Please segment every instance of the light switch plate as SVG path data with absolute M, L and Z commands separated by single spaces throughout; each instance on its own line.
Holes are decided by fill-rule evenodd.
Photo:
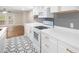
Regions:
M 70 24 L 70 28 L 74 28 L 74 23 L 72 21 Z

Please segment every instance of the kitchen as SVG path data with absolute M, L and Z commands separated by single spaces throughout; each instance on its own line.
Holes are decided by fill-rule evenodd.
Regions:
M 1 37 L 0 40 L 1 44 L 0 45 L 0 52 L 3 53 L 79 53 L 79 45 L 78 47 L 79 41 L 79 29 L 78 25 L 79 21 L 78 18 L 79 20 L 79 7 L 77 6 L 0 6 L 0 29 L 1 27 L 0 34 L 1 32 L 0 37 Z

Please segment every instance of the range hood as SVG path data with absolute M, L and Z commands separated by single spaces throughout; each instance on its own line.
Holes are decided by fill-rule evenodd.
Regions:
M 50 12 L 50 8 L 48 7 L 49 8 L 45 8 L 45 10 L 39 13 L 38 18 L 53 18 L 53 16 Z

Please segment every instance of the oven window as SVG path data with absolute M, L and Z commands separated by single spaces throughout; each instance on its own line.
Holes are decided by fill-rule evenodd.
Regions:
M 38 36 L 39 37 L 37 33 L 35 31 L 34 33 L 34 37 L 37 41 L 38 40 Z

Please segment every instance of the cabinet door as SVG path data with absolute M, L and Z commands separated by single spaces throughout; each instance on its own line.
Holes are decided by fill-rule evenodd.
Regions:
M 79 53 L 79 49 L 75 47 L 74 47 L 71 45 L 61 41 L 58 41 L 58 52 L 61 53 Z
M 51 8 L 50 6 L 50 11 L 51 13 L 58 12 L 59 12 L 59 7 L 57 6 L 52 6 Z
M 33 10 L 33 15 L 39 15 L 39 7 L 37 6 L 38 7 L 34 7 Z
M 42 40 L 41 38 L 42 42 L 42 52 L 45 53 L 57 53 L 57 40 L 53 37 L 45 33 L 42 33 L 42 38 L 41 36 Z
M 48 17 L 52 17 L 51 12 L 50 14 L 50 9 L 52 8 L 48 7 L 47 7 L 43 6 L 45 7 L 40 7 L 39 16 L 39 18 Z

